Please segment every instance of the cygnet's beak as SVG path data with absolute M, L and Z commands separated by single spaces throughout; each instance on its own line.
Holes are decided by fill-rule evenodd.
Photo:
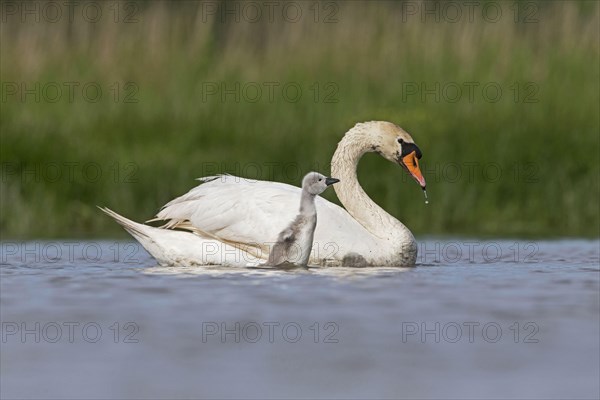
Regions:
M 417 151 L 413 151 L 408 154 L 402 158 L 402 164 L 408 171 L 415 180 L 419 183 L 424 191 L 426 187 L 426 183 L 424 178 L 420 170 L 418 163 L 418 158 L 416 152 Z
M 339 179 L 328 177 L 327 176 L 325 183 L 326 181 L 326 185 L 329 186 L 338 182 L 339 182 Z

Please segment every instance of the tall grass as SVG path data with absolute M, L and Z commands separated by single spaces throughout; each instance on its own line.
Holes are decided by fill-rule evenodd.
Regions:
M 304 17 L 292 24 L 276 13 L 272 23 L 265 16 L 257 23 L 207 15 L 200 2 L 139 3 L 135 23 L 115 23 L 107 7 L 100 22 L 90 23 L 81 18 L 34 22 L 9 16 L 2 21 L 1 53 L 2 107 L 0 113 L 2 177 L 0 226 L 2 238 L 101 236 L 121 234 L 117 226 L 93 207 L 104 204 L 136 220 L 150 219 L 161 205 L 195 185 L 194 179 L 207 173 L 226 172 L 299 184 L 302 173 L 315 168 L 327 173 L 329 160 L 341 135 L 358 121 L 391 120 L 410 132 L 423 152 L 422 167 L 427 180 L 430 203 L 427 207 L 417 185 L 398 167 L 375 155 L 364 156 L 358 176 L 369 195 L 417 234 L 595 236 L 599 235 L 600 97 L 599 7 L 597 2 L 536 2 L 535 23 L 514 22 L 510 2 L 500 3 L 504 15 L 495 23 L 487 22 L 477 11 L 472 22 L 463 17 L 458 23 L 406 14 L 398 2 L 360 2 L 320 3 L 317 23 L 309 2 L 300 2 Z M 77 88 L 72 102 L 67 95 L 51 103 L 52 92 L 24 96 L 9 94 L 15 84 L 41 90 L 53 81 L 64 88 L 65 82 L 97 83 L 104 93 L 97 102 L 88 101 Z M 241 89 L 239 102 L 233 94 L 206 94 L 215 85 L 233 89 L 238 82 Z M 280 89 L 287 84 L 299 85 L 303 95 L 293 103 L 293 87 L 285 96 Z M 268 96 L 269 81 L 277 83 L 272 100 Z M 492 99 L 498 86 L 503 90 L 497 102 Z M 476 85 L 471 102 L 467 85 Z M 256 86 L 262 87 L 262 96 L 256 98 Z M 485 95 L 481 89 L 487 84 L 493 85 Z M 334 11 L 332 23 L 322 23 Z M 325 196 L 337 202 L 332 191 Z

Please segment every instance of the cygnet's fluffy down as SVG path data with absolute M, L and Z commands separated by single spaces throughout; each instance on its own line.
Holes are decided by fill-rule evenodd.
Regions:
M 307 265 L 310 255 L 313 243 L 313 238 L 317 220 L 317 214 L 315 204 L 315 197 L 327 189 L 327 187 L 339 181 L 338 179 L 330 178 L 316 172 L 310 172 L 303 178 L 302 185 L 302 190 L 299 213 L 295 218 L 280 234 L 269 255 L 267 265 L 279 265 L 285 263 L 290 263 L 298 265 Z

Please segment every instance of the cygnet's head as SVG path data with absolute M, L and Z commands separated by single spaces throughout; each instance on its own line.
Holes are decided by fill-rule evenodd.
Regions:
M 310 172 L 303 178 L 302 185 L 302 189 L 306 191 L 312 195 L 317 195 L 321 193 L 327 189 L 327 187 L 340 181 L 339 179 L 327 177 L 319 173 L 315 172 Z

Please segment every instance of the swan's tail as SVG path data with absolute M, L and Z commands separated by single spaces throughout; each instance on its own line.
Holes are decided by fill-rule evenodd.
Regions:
M 158 237 L 159 232 L 155 232 L 158 228 L 153 227 L 135 222 L 105 207 L 97 207 L 103 212 L 114 219 L 118 223 L 129 233 L 161 264 L 169 264 L 164 250 L 155 239 Z
M 151 239 L 147 231 L 150 226 L 145 225 L 137 223 L 126 218 L 106 207 L 102 207 L 98 206 L 98 208 L 106 214 L 114 219 L 118 223 L 138 241 L 149 240 Z
M 111 217 L 129 233 L 162 265 L 210 265 L 219 264 L 244 266 L 250 262 L 254 262 L 256 258 L 250 253 L 227 243 L 213 238 L 208 238 L 189 232 L 154 227 L 135 222 L 105 207 L 97 207 Z

